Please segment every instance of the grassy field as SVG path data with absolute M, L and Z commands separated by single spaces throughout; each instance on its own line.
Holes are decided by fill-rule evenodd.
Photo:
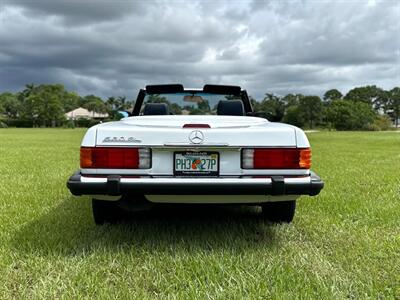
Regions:
M 320 197 L 301 197 L 293 224 L 276 226 L 265 223 L 258 217 L 256 208 L 205 207 L 200 209 L 182 207 L 178 210 L 152 211 L 138 214 L 135 219 L 112 226 L 96 227 L 92 220 L 89 198 L 74 198 L 65 187 L 66 178 L 78 167 L 79 143 L 85 131 L 61 129 L 3 129 L 0 135 L 0 298 L 122 298 L 237 299 L 246 298 L 259 299 L 272 298 L 277 299 L 400 298 L 400 133 L 310 133 L 309 137 L 313 147 L 313 168 L 327 183 Z

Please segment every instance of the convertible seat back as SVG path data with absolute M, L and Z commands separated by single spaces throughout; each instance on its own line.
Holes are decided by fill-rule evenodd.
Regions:
M 217 115 L 223 115 L 240 116 L 244 116 L 244 109 L 243 102 L 240 100 L 222 100 L 218 102 L 217 111 Z
M 143 115 L 169 115 L 169 108 L 167 104 L 163 103 L 148 103 L 144 106 Z

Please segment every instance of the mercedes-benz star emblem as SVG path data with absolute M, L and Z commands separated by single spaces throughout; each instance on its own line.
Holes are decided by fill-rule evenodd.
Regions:
M 204 135 L 201 131 L 197 130 L 193 131 L 189 134 L 189 141 L 194 144 L 201 144 L 204 140 Z

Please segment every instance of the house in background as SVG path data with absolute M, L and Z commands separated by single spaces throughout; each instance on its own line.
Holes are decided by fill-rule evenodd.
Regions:
M 80 107 L 66 113 L 65 116 L 68 120 L 87 119 L 92 119 L 101 120 L 105 119 L 109 117 L 108 113 L 99 113 L 85 109 L 85 108 Z

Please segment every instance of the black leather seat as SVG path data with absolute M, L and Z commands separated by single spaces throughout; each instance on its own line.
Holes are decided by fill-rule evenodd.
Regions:
M 217 115 L 223 115 L 240 116 L 244 116 L 245 114 L 243 103 L 241 100 L 222 100 L 218 102 L 217 111 Z
M 169 115 L 169 108 L 167 104 L 163 103 L 148 103 L 144 105 L 143 115 Z

